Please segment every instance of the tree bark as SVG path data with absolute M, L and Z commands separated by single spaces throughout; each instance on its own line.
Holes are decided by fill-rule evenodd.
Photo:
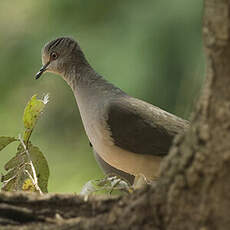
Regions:
M 230 41 L 229 37 L 230 19 L 230 0 L 206 0 L 204 4 L 204 17 L 203 34 L 207 59 L 206 81 L 201 98 L 197 104 L 192 117 L 192 124 L 190 130 L 185 135 L 181 135 L 176 138 L 169 154 L 161 166 L 161 176 L 156 186 L 148 186 L 128 196 L 109 198 L 91 196 L 86 202 L 83 197 L 73 195 L 50 194 L 42 196 L 26 193 L 0 193 L 0 229 L 24 229 L 57 229 L 149 229 L 174 230 L 187 229 L 214 230 L 219 229 L 230 230 L 230 178 L 230 68 Z

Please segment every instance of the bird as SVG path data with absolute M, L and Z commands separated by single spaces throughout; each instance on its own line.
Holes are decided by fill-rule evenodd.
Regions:
M 174 137 L 179 133 L 186 132 L 189 127 L 189 122 L 142 100 L 136 98 L 129 95 L 108 81 L 94 70 L 87 60 L 77 41 L 70 37 L 59 37 L 47 43 L 42 47 L 42 67 L 34 78 L 38 79 L 45 72 L 50 72 L 59 75 L 65 80 L 72 90 L 78 106 L 85 131 L 87 135 L 96 160 L 99 165 L 105 174 L 114 174 L 123 178 L 132 184 L 135 177 L 142 174 L 148 181 L 153 181 L 158 178 L 160 165 L 162 160 L 168 153 Z

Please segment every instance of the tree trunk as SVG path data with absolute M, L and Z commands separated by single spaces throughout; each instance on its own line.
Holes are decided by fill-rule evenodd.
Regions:
M 159 182 L 155 187 L 147 186 L 141 190 L 135 191 L 132 195 L 113 198 L 91 197 L 86 201 L 81 197 L 74 195 L 54 195 L 50 194 L 42 196 L 36 194 L 18 193 L 0 193 L 0 230 L 11 229 L 56 229 L 135 229 L 188 230 L 192 229 L 209 230 L 221 229 L 230 230 L 230 178 L 230 70 L 230 41 L 229 37 L 230 19 L 230 0 L 206 0 L 204 6 L 205 10 L 203 32 L 207 62 L 206 81 L 202 95 L 193 113 L 192 126 L 187 134 L 178 136 L 175 140 L 169 155 L 161 166 L 161 176 Z
M 230 229 L 230 218 L 229 214 L 230 206 L 230 133 L 230 44 L 229 36 L 230 20 L 230 0 L 206 0 L 204 5 L 205 9 L 203 30 L 203 34 L 207 59 L 206 82 L 202 96 L 197 106 L 193 117 L 191 130 L 185 136 L 178 139 L 162 169 L 163 185 L 163 194 L 158 202 L 161 208 L 160 214 L 165 229 Z

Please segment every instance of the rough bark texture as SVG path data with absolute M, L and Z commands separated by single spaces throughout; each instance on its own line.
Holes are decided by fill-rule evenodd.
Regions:
M 230 77 L 230 41 L 229 37 L 230 19 L 230 0 L 206 0 L 204 6 L 205 10 L 203 31 L 207 57 L 207 70 L 206 83 L 200 100 L 195 110 L 192 120 L 192 127 L 186 135 L 177 137 L 169 155 L 161 167 L 161 177 L 158 184 L 154 187 L 148 186 L 129 196 L 112 198 L 90 197 L 87 202 L 81 197 L 73 195 L 51 195 L 39 196 L 35 194 L 25 194 L 0 193 L 0 229 L 53 229 L 57 230 L 62 229 L 163 229 L 172 230 L 189 229 L 212 230 L 219 229 L 226 230 L 230 229 L 230 178 Z
M 175 146 L 171 149 L 171 153 L 162 168 L 163 186 L 164 190 L 158 202 L 160 206 L 160 211 L 165 229 L 230 229 L 230 218 L 229 214 L 230 206 L 230 182 L 229 178 L 230 174 L 230 89 L 230 41 L 229 37 L 230 15 L 230 0 L 206 0 L 204 6 L 205 12 L 203 30 L 205 49 L 207 57 L 207 64 L 206 83 L 200 100 L 193 115 L 192 127 L 187 135 L 176 139 Z

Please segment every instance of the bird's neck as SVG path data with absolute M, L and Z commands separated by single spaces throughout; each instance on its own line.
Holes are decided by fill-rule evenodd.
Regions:
M 83 64 L 85 65 L 76 66 L 72 66 L 68 72 L 67 70 L 65 74 L 63 77 L 64 79 L 68 84 L 71 88 L 75 96 L 77 102 L 81 111 L 81 106 L 85 107 L 92 106 L 92 104 L 97 103 L 103 103 L 102 100 L 107 100 L 112 97 L 114 98 L 118 96 L 125 95 L 123 91 L 112 84 L 110 83 L 101 76 L 95 72 L 93 68 L 87 63 Z
M 63 74 L 63 78 L 72 89 L 76 97 L 76 93 L 81 94 L 83 94 L 88 91 L 94 92 L 95 95 L 100 94 L 97 96 L 101 96 L 101 94 L 106 94 L 107 91 L 111 95 L 120 94 L 124 94 L 124 92 L 103 78 L 102 76 L 95 72 L 95 70 L 89 65 L 87 61 L 78 65 L 69 65 L 70 68 Z
M 76 88 L 85 88 L 90 86 L 96 81 L 102 77 L 96 73 L 90 65 L 86 62 L 87 63 L 83 63 L 80 65 L 76 65 L 69 66 L 68 70 L 63 74 L 63 78 L 72 89 L 74 91 L 78 89 Z
M 125 95 L 123 91 L 116 87 L 112 84 L 108 82 L 102 77 L 93 70 L 93 68 L 88 65 L 82 66 L 81 64 L 81 68 L 72 67 L 70 71 L 67 71 L 63 77 L 70 87 L 71 87 L 78 105 L 82 120 L 88 136 L 92 139 L 94 135 L 90 136 L 93 132 L 89 131 L 93 128 L 89 125 L 97 118 L 102 116 L 100 107 L 108 102 L 111 98 L 113 99 L 117 97 Z

